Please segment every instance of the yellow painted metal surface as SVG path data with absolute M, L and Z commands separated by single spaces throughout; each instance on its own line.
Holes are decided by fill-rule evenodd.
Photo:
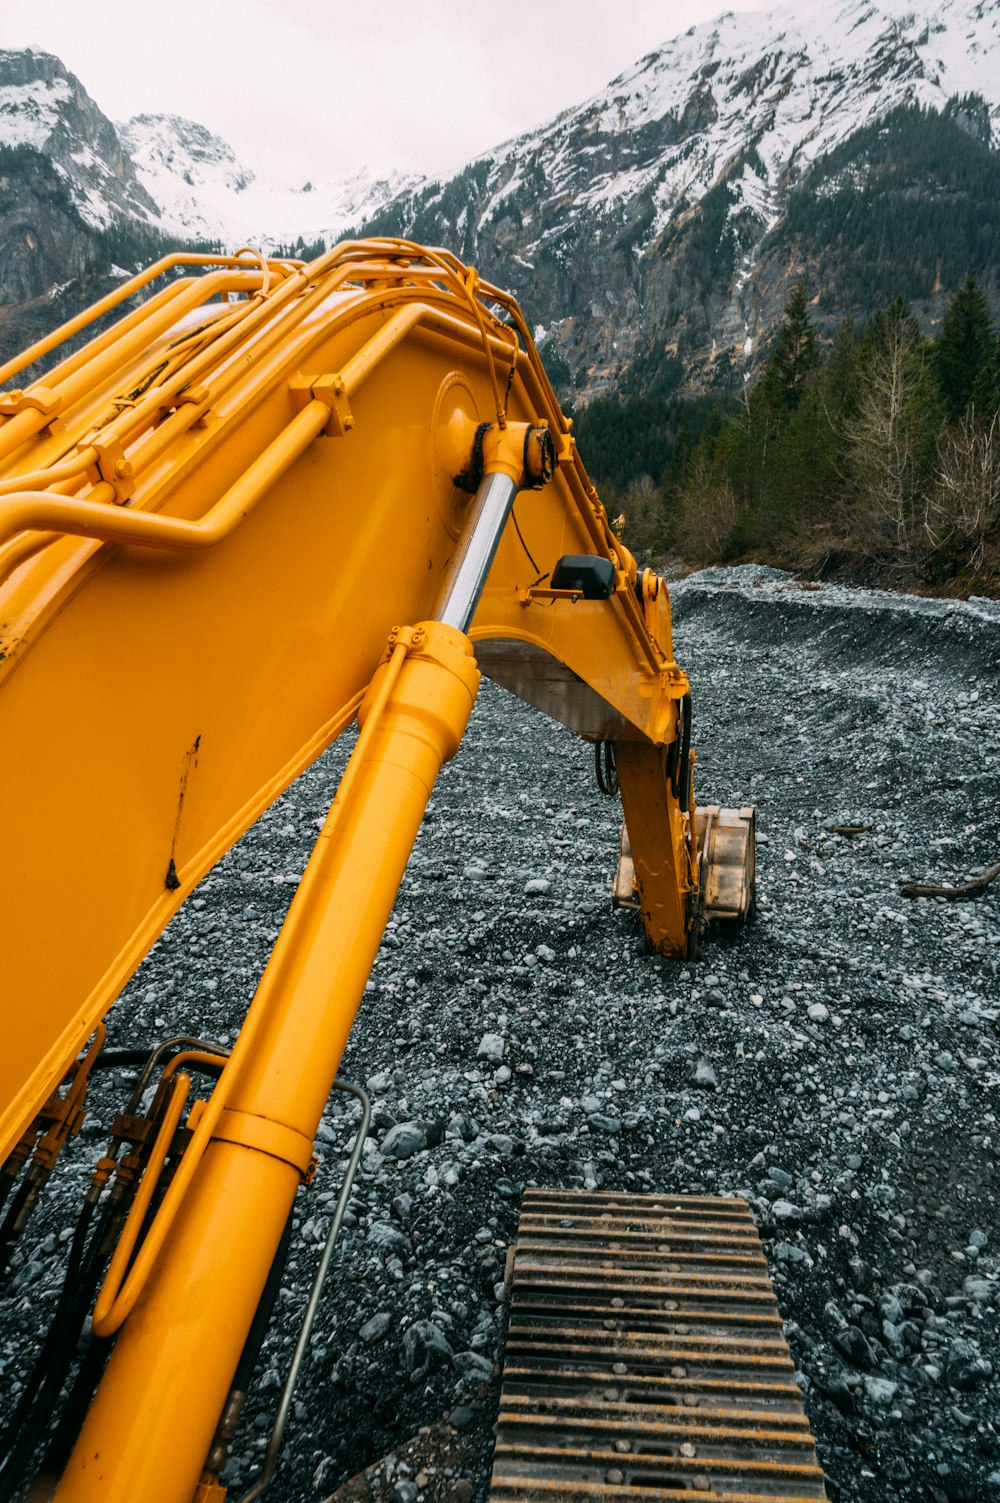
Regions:
M 362 734 L 235 1047 L 133 1262 L 121 1250 L 98 1306 L 96 1327 L 119 1337 L 58 1498 L 190 1500 L 435 776 L 460 741 L 482 669 L 585 736 L 615 738 L 650 942 L 668 954 L 685 952 L 697 866 L 690 821 L 664 777 L 664 750 L 675 741 L 687 680 L 673 659 L 667 591 L 618 542 L 584 469 L 516 305 L 449 256 L 389 241 L 342 246 L 310 265 L 231 259 L 177 280 L 28 388 L 0 397 L 0 824 L 4 860 L 0 929 L 10 1007 L 0 1066 L 0 1161 L 6 1155 L 179 904 L 239 834 L 357 715 Z M 552 434 L 556 463 L 552 481 L 518 494 L 467 637 L 433 616 L 467 540 L 472 465 L 519 483 L 533 429 Z M 591 601 L 547 585 L 564 554 L 597 554 L 615 564 L 611 598 Z
M 308 268 L 231 265 L 177 281 L 87 350 L 71 355 L 10 407 L 0 427 L 0 736 L 4 760 L 0 821 L 7 858 L 0 927 L 11 1019 L 0 1066 L 0 1158 L 178 906 L 231 842 L 350 720 L 392 626 L 427 616 L 460 532 L 468 497 L 451 482 L 472 429 L 495 416 L 496 392 L 510 381 L 510 418 L 549 424 L 560 458 L 553 484 L 522 495 L 502 543 L 472 632 L 473 640 L 525 646 L 587 685 L 627 734 L 659 741 L 673 734 L 676 698 L 684 689 L 662 612 L 650 634 L 634 590 L 635 564 L 612 534 L 530 342 L 515 354 L 513 330 L 469 296 L 463 275 L 392 243 L 336 251 Z M 567 552 L 601 552 L 619 565 L 619 584 L 612 602 L 535 600 L 535 578 Z M 518 687 L 557 714 L 559 705 L 531 692 L 538 673 Z
M 59 1500 L 157 1498 L 158 1503 L 187 1503 L 197 1483 L 241 1348 L 302 1172 L 278 1155 L 214 1135 L 222 1109 L 282 1125 L 312 1141 L 437 772 L 457 748 L 472 708 L 479 677 L 466 638 L 452 629 L 428 623 L 417 643 L 397 643 L 366 700 L 361 737 L 276 945 L 243 1030 L 158 1216 L 168 1224 L 161 1252 L 155 1244 L 155 1225 L 129 1277 L 139 1285 L 135 1309 L 121 1331 L 108 1369 L 58 1494 Z

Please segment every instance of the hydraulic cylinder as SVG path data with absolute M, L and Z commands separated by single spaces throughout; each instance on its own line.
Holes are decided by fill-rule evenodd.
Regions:
M 59 1503 L 132 1503 L 138 1498 L 189 1503 L 298 1185 L 437 772 L 459 746 L 480 680 L 468 639 L 452 627 L 434 622 L 398 634 L 393 650 L 372 681 L 359 740 L 220 1085 L 227 1105 L 132 1313 L 126 1321 L 56 1497 Z

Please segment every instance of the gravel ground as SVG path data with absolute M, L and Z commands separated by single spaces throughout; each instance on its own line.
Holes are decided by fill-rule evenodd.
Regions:
M 1000 1250 L 994 1146 L 1000 1077 L 1000 883 L 966 903 L 900 898 L 900 880 L 962 881 L 1000 857 L 1000 608 L 798 584 L 774 569 L 708 570 L 673 587 L 678 658 L 693 680 L 699 799 L 758 806 L 758 920 L 736 941 L 712 943 L 697 967 L 646 956 L 635 918 L 610 910 L 608 891 L 621 811 L 593 787 L 591 749 L 490 685 L 484 685 L 464 747 L 436 788 L 341 1070 L 372 1092 L 375 1125 L 320 1312 L 273 1499 L 338 1498 L 461 1503 L 486 1495 L 504 1261 L 525 1184 L 748 1195 L 760 1225 L 832 1500 L 1000 1500 L 1000 1438 L 995 1431 Z M 215 871 L 148 958 L 110 1020 L 117 1046 L 186 1029 L 231 1041 L 349 749 L 342 742 L 297 784 Z M 336 1107 L 320 1128 L 321 1168 L 303 1207 L 275 1331 L 264 1351 L 260 1389 L 235 1449 L 233 1478 L 252 1476 L 350 1142 L 351 1111 Z M 60 1168 L 50 1208 L 30 1234 L 0 1316 L 0 1404 L 16 1392 L 28 1321 L 51 1297 L 61 1261 L 56 1212 L 80 1184 L 77 1161 Z M 76 1155 L 96 1153 L 113 1106 L 98 1099 Z M 831 825 L 867 826 L 854 838 L 832 832 Z

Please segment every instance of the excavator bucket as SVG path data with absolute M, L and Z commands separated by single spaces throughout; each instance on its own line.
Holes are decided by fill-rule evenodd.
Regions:
M 718 805 L 709 805 L 697 810 L 695 818 L 697 848 L 699 853 L 700 899 L 703 922 L 747 923 L 755 911 L 755 812 L 752 807 L 724 808 Z M 641 898 L 627 825 L 623 823 L 619 861 L 613 885 L 613 903 L 618 907 L 641 910 Z

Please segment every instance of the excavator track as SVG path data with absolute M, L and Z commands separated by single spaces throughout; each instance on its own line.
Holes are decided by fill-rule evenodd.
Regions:
M 745 1200 L 558 1191 L 526 1190 L 511 1271 L 509 1319 L 490 1503 L 516 1503 L 549 1498 L 570 1503 L 673 1500 L 710 1503 L 802 1503 L 827 1497 L 759 1237 Z

